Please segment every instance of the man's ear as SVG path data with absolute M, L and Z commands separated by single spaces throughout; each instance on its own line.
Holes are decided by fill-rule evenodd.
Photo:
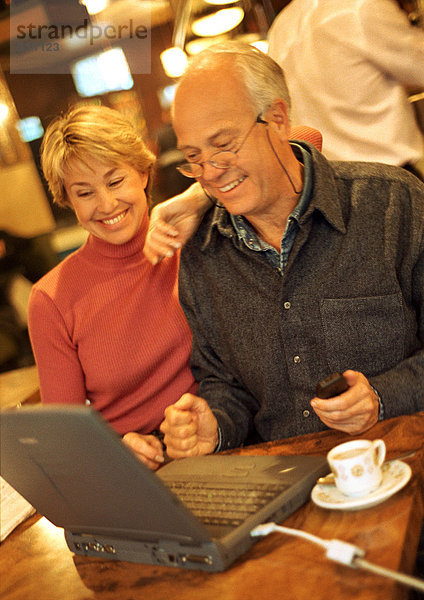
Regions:
M 290 124 L 289 122 L 287 104 L 281 99 L 276 99 L 272 104 L 266 111 L 264 115 L 265 120 L 268 122 L 270 128 L 274 129 L 277 133 L 285 135 L 288 139 L 290 132 Z

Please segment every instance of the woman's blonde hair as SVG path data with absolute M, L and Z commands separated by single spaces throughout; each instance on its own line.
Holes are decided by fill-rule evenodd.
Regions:
M 129 165 L 141 173 L 148 173 L 149 177 L 145 192 L 148 198 L 151 186 L 152 174 L 155 157 L 146 146 L 142 138 L 130 122 L 117 111 L 104 106 L 89 105 L 71 108 L 67 113 L 51 122 L 46 130 L 41 147 L 41 164 L 44 175 L 54 200 L 59 206 L 68 207 L 69 203 L 64 186 L 64 178 L 69 161 L 75 159 L 85 162 L 90 157 L 103 162 L 119 165 L 125 164 Z

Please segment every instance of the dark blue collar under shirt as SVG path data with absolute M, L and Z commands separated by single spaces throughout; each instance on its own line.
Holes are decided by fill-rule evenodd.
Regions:
M 311 157 L 307 149 L 291 142 L 291 146 L 298 159 L 304 164 L 304 183 L 302 193 L 296 206 L 288 218 L 281 242 L 281 248 L 280 252 L 259 237 L 250 224 L 242 215 L 230 215 L 233 226 L 238 236 L 250 250 L 263 253 L 265 257 L 271 264 L 277 270 L 283 275 L 292 248 L 299 228 L 298 221 L 309 205 L 312 186 L 312 168 Z

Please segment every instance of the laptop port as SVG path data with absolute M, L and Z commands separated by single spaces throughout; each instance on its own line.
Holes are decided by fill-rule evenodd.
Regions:
M 185 563 L 190 562 L 198 564 L 202 564 L 211 565 L 213 564 L 212 558 L 210 556 L 190 555 L 183 555 L 181 556 L 181 560 L 185 565 Z
M 155 548 L 152 553 L 154 558 L 161 564 L 170 566 L 177 565 L 177 555 L 162 549 Z
M 88 545 L 89 549 L 96 552 L 104 552 L 104 548 L 103 545 L 97 542 L 90 542 Z

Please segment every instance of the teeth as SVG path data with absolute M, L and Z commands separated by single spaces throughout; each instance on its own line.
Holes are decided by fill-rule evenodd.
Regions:
M 242 176 L 237 180 L 225 186 L 218 189 L 222 192 L 227 192 L 233 189 L 241 183 L 246 177 L 247 176 Z
M 103 223 L 107 225 L 113 225 L 121 221 L 124 217 L 126 213 L 126 211 L 122 212 L 122 213 L 111 219 L 106 219 L 102 220 Z

